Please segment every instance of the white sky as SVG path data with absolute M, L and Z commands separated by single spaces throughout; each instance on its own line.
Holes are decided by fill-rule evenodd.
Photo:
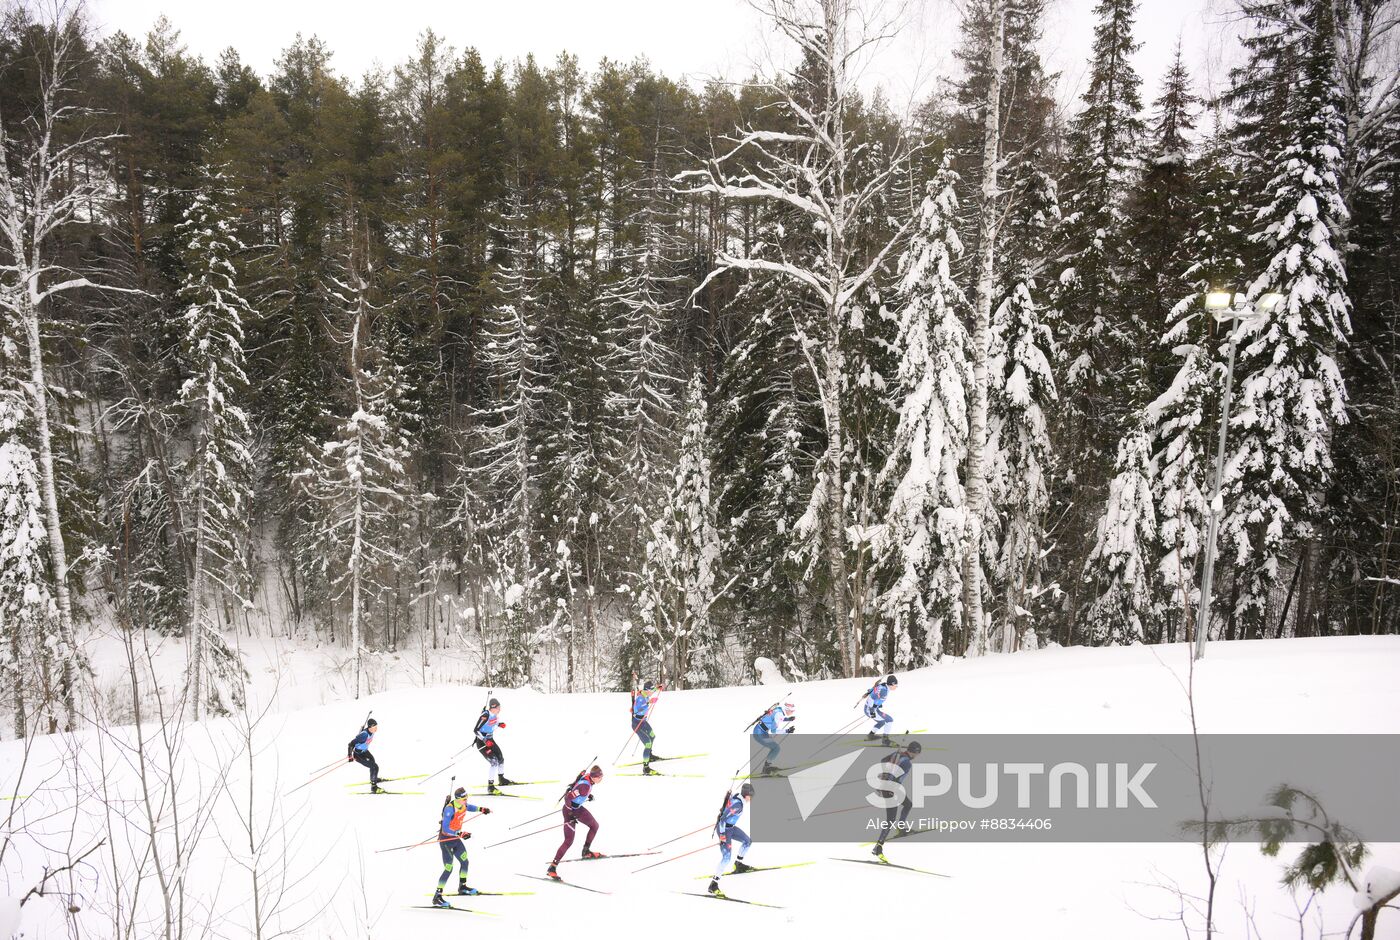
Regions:
M 667 76 L 687 78 L 697 86 L 712 77 L 743 78 L 765 59 L 771 38 L 747 0 L 385 0 L 238 0 L 232 4 L 204 0 L 88 0 L 100 29 L 143 35 L 160 14 L 168 15 L 191 50 L 212 63 L 221 49 L 233 45 L 247 63 L 264 75 L 297 32 L 318 35 L 334 52 L 333 64 L 340 73 L 356 77 L 377 63 L 387 68 L 408 57 L 420 32 L 430 26 L 456 48 L 475 46 L 487 61 L 516 59 L 532 52 L 546 64 L 564 49 L 577 55 L 586 68 L 605 57 L 626 62 L 643 55 Z M 1201 91 L 1223 79 L 1222 53 L 1232 55 L 1234 43 L 1219 11 L 1229 0 L 1141 0 L 1136 35 L 1143 45 L 1135 64 L 1144 79 L 1144 100 L 1149 106 L 1179 36 Z M 872 60 L 862 83 L 868 90 L 880 85 L 896 109 L 931 92 L 937 77 L 956 71 L 950 51 L 956 42 L 959 17 L 954 0 L 904 0 L 910 7 L 906 28 Z M 1070 101 L 1081 91 L 1091 41 L 1093 0 L 1050 0 L 1042 53 L 1048 69 L 1062 72 L 1061 100 Z

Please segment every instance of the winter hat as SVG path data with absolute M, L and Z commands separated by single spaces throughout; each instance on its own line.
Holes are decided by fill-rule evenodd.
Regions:
M 898 679 L 893 673 L 887 676 L 885 681 L 887 685 L 898 685 Z
M 365 726 L 366 728 L 377 727 L 378 721 L 370 717 L 367 721 Z
M 744 797 L 751 797 L 754 792 L 754 788 L 752 784 L 748 782 L 742 784 L 740 791 L 740 795 Z
M 922 750 L 922 744 L 916 740 L 909 743 L 906 750 L 912 755 L 920 754 Z
M 499 708 L 501 704 L 499 700 L 493 697 L 489 701 L 488 708 Z
M 795 704 L 789 701 L 784 703 L 782 707 L 785 713 L 790 716 L 795 713 Z
M 457 787 L 453 795 L 455 799 L 463 799 L 467 797 L 467 790 L 463 787 Z
M 647 680 L 642 688 L 646 691 L 649 691 L 655 689 L 655 682 L 651 680 Z
M 603 775 L 603 772 L 599 766 L 594 764 L 587 775 L 592 779 L 602 779 Z

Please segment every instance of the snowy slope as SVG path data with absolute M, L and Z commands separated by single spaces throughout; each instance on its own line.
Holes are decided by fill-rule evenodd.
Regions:
M 511 831 L 508 826 L 551 810 L 562 785 L 527 788 L 543 800 L 489 799 L 494 815 L 473 821 L 471 882 L 481 890 L 537 892 L 532 896 L 454 899 L 491 917 L 423 910 L 440 868 L 436 846 L 384 853 L 374 851 L 431 837 L 448 778 L 438 777 L 422 796 L 356 796 L 345 784 L 365 778 L 363 768 L 347 765 L 285 799 L 285 809 L 296 830 L 286 838 L 283 928 L 298 937 L 550 936 L 641 931 L 672 937 L 715 936 L 717 931 L 814 931 L 816 936 L 852 936 L 871 927 L 953 937 L 1182 937 L 1173 883 L 1194 895 L 1204 884 L 1198 848 L 1161 845 L 891 845 L 890 858 L 949 874 L 949 879 L 829 861 L 869 851 L 848 846 L 756 844 L 747 860 L 759 865 L 818 859 L 816 866 L 727 879 L 728 893 L 785 907 L 772 910 L 683 896 L 677 891 L 702 891 L 718 854 L 711 849 L 634 875 L 631 871 L 670 855 L 565 865 L 566 878 L 613 893 L 605 896 L 517 877 L 541 874 L 558 841 L 557 815 Z M 591 807 L 603 826 L 595 847 L 605 852 L 636 852 L 711 821 L 729 775 L 747 756 L 744 723 L 788 688 L 754 687 L 663 694 L 654 717 L 658 754 L 709 751 L 709 757 L 670 765 L 705 779 L 641 779 L 611 771 L 628 731 L 625 694 L 541 695 L 526 691 L 501 691 L 508 776 L 527 780 L 564 778 L 596 755 L 608 772 Z M 899 727 L 926 727 L 933 732 L 1186 732 L 1183 646 L 1116 649 L 1055 649 L 955 663 L 905 674 L 890 706 Z M 1203 732 L 1400 732 L 1400 637 L 1215 643 L 1197 672 L 1198 710 Z M 257 737 L 264 751 L 254 790 L 260 808 L 339 756 L 371 705 L 381 725 L 373 746 L 385 776 L 432 772 L 467 743 L 484 691 L 454 687 L 402 691 L 270 716 Z M 118 738 L 42 739 L 29 758 L 22 811 L 34 818 L 59 810 L 63 815 L 37 824 L 48 853 L 24 834 L 16 841 L 25 870 L 5 860 L 9 894 L 21 893 L 71 830 L 77 844 L 112 825 L 99 800 L 84 799 L 74 814 L 71 785 L 62 774 L 36 787 L 68 746 L 79 748 L 85 787 L 105 776 L 109 796 L 140 797 L 134 774 L 113 760 Z M 1227 850 L 1218 901 L 1223 936 L 1298 936 L 1295 902 L 1277 883 L 1280 862 L 1239 844 Z M 249 936 L 248 874 L 237 865 L 239 829 L 224 795 L 190 869 L 191 889 L 212 912 L 217 936 Z M 234 794 L 247 795 L 246 768 L 217 769 L 233 729 L 226 721 L 189 731 L 181 784 L 193 787 L 222 776 Z M 800 731 L 835 730 L 855 715 L 850 706 L 866 686 L 859 679 L 796 686 Z M 110 898 L 123 857 L 94 856 L 77 884 L 86 910 L 76 918 L 87 937 L 111 937 Z M 1353 914 L 1349 892 L 1335 887 L 1310 908 L 1307 923 L 1338 930 Z M 57 904 L 43 900 L 26 907 L 25 938 L 67 936 Z M 13 793 L 21 744 L 0 744 L 0 792 Z M 460 782 L 479 787 L 485 763 L 471 750 L 456 764 Z M 1400 846 L 1375 846 L 1371 863 L 1400 869 Z M 702 833 L 666 846 L 667 854 L 702 847 L 708 838 Z M 1400 935 L 1400 914 L 1381 917 L 1382 935 Z M 550 831 L 491 849 L 491 843 L 547 826 Z M 160 917 L 153 889 L 140 902 L 148 919 Z M 152 935 L 154 919 L 135 934 Z

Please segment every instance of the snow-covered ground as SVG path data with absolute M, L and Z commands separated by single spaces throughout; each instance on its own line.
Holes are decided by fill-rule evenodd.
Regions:
M 565 865 L 563 874 L 608 896 L 518 877 L 542 873 L 558 841 L 557 811 L 535 825 L 509 827 L 553 809 L 561 784 L 526 788 L 542 800 L 488 799 L 495 812 L 471 824 L 471 882 L 484 891 L 534 891 L 534 895 L 453 899 L 490 917 L 412 908 L 426 904 L 440 869 L 437 847 L 375 851 L 432 837 L 448 776 L 431 781 L 423 795 L 368 797 L 346 787 L 366 775 L 360 767 L 345 764 L 280 803 L 288 825 L 262 854 L 262 884 L 285 888 L 270 921 L 288 937 L 393 938 L 476 936 L 719 936 L 753 930 L 755 936 L 869 936 L 1181 938 L 1177 887 L 1190 896 L 1204 891 L 1200 849 L 1189 845 L 891 844 L 890 858 L 951 875 L 946 879 L 832 861 L 868 851 L 850 846 L 756 843 L 747 860 L 759 865 L 815 860 L 812 866 L 727 879 L 730 895 L 783 906 L 778 911 L 682 895 L 702 890 L 718 856 L 711 849 L 635 874 L 631 873 L 670 854 Z M 247 837 L 238 817 L 251 791 L 259 820 L 312 770 L 340 759 L 369 707 L 381 724 L 373 748 L 386 776 L 434 772 L 467 743 L 485 691 L 474 687 L 439 686 L 386 692 L 367 699 L 276 711 L 254 733 L 260 751 L 250 792 L 246 759 L 224 768 L 219 757 L 234 752 L 236 722 L 218 721 L 186 731 L 178 777 L 186 803 L 214 800 L 213 823 L 202 832 L 187 872 L 193 920 L 212 923 L 210 937 L 251 937 Z M 658 753 L 709 752 L 682 768 L 705 778 L 642 779 L 611 771 L 628 733 L 625 694 L 543 695 L 527 691 L 498 691 L 507 728 L 499 734 L 511 778 L 531 780 L 565 778 L 595 755 L 608 772 L 591 807 L 602 828 L 595 847 L 607 853 L 635 852 L 710 823 L 731 771 L 748 755 L 744 724 L 788 688 L 754 687 L 663 693 L 654 717 Z M 953 663 L 906 674 L 889 705 L 898 725 L 933 732 L 1189 732 L 1183 689 L 1188 651 L 1179 646 L 1106 649 L 1053 649 Z M 19 895 L 70 847 L 81 850 L 105 832 L 112 840 L 60 884 L 76 888 L 83 911 L 74 918 L 84 937 L 114 937 L 113 897 L 122 896 L 129 917 L 138 833 L 115 821 L 110 806 L 139 806 L 143 795 L 134 768 L 117 747 L 133 739 L 128 728 L 37 741 L 17 787 L 23 744 L 0 744 L 0 793 L 30 793 L 7 826 L 19 834 L 3 861 L 4 893 Z M 1202 732 L 1400 732 L 1400 637 L 1213 643 L 1195 678 Z M 1300 907 L 1309 937 L 1341 932 L 1354 913 L 1351 892 L 1337 887 L 1311 902 L 1278 886 L 1282 859 L 1266 859 L 1250 844 L 1227 849 L 1216 903 L 1219 937 L 1297 937 Z M 795 685 L 800 731 L 813 732 L 844 726 L 864 685 L 860 679 Z M 24 938 L 69 937 L 60 902 L 44 898 L 25 906 Z M 135 900 L 143 919 L 131 936 L 156 936 L 163 917 L 153 864 L 147 862 L 150 883 Z M 480 786 L 485 763 L 471 750 L 455 764 L 459 782 Z M 1377 845 L 1366 864 L 1400 869 L 1400 845 Z M 1380 918 L 1381 936 L 1400 937 L 1400 911 Z M 706 845 L 704 832 L 667 845 L 666 854 Z M 70 750 L 78 754 L 79 784 L 58 765 Z M 306 703 L 311 676 L 293 686 L 283 675 L 289 696 Z M 547 826 L 549 831 L 494 848 L 490 844 Z

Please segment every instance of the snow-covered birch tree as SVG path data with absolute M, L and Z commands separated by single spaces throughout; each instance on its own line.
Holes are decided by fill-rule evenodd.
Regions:
M 57 643 L 53 653 L 59 664 L 60 695 L 68 712 L 67 722 L 71 728 L 76 712 L 76 675 L 83 658 L 74 641 L 74 606 L 69 586 L 69 564 L 59 506 L 50 381 L 44 347 L 44 321 L 50 301 L 66 291 L 93 286 L 88 279 L 65 269 L 48 255 L 65 229 L 105 203 L 108 193 L 103 178 L 71 173 L 74 162 L 94 153 L 104 139 L 89 132 L 91 111 L 77 100 L 77 80 L 83 43 L 80 20 L 61 11 L 53 22 L 28 24 L 25 39 L 38 45 L 32 58 L 34 87 L 29 89 L 29 110 L 22 114 L 0 114 L 0 232 L 6 256 L 0 267 L 0 307 L 15 323 L 24 343 L 28 366 L 26 390 L 31 400 L 47 548 L 57 612 Z
M 846 457 L 848 445 L 843 406 L 843 339 L 850 326 L 853 304 L 904 238 L 913 220 L 875 245 L 860 237 L 866 207 L 887 194 L 909 155 L 903 143 L 887 156 L 884 166 L 858 184 L 852 171 L 860 143 L 847 121 L 858 96 L 855 80 L 861 57 L 889 35 L 891 27 L 870 10 L 858 9 L 858 0 L 762 0 L 759 8 L 774 27 L 797 48 L 803 67 L 789 69 L 762 86 L 775 100 L 792 129 L 741 128 L 729 149 L 712 157 L 704 169 L 688 171 L 676 177 L 691 194 L 712 193 L 726 200 L 779 206 L 809 226 L 818 248 L 810 258 L 797 261 L 772 244 L 745 255 L 729 244 L 720 245 L 709 280 L 726 271 L 754 272 L 779 278 L 811 294 L 821 311 L 812 340 L 812 366 L 820 396 L 826 441 L 808 507 L 798 526 L 820 531 L 824 559 L 831 585 L 828 602 L 839 637 L 842 669 L 847 676 L 857 673 L 864 641 L 851 615 Z
M 947 158 L 928 188 L 908 250 L 902 258 L 896 353 L 899 364 L 894 390 L 899 403 L 899 418 L 889 458 L 879 477 L 890 492 L 885 518 L 874 539 L 875 554 L 888 574 L 889 586 L 879 602 L 883 612 L 875 644 L 889 668 L 925 665 L 943 654 L 945 624 L 958 621 L 962 612 L 966 555 L 972 553 L 962 472 L 968 449 L 968 398 L 971 381 L 970 340 L 961 318 L 968 304 L 950 272 L 951 259 L 963 250 L 952 224 L 957 212 L 956 179 Z
M 1005 0 L 992 0 L 990 9 L 991 29 L 990 54 L 984 114 L 981 196 L 979 203 L 975 301 L 970 339 L 971 381 L 969 392 L 966 479 L 968 544 L 977 548 L 964 554 L 963 584 L 969 655 L 984 653 L 987 643 L 983 601 L 982 527 L 988 508 L 986 461 L 989 384 L 988 360 L 993 294 L 997 288 L 996 257 L 1001 204 L 998 180 L 1002 160 L 1000 137 L 1005 18 Z
M 242 247 L 231 223 L 224 180 L 215 171 L 195 196 L 176 232 L 186 263 L 186 276 L 181 289 L 181 359 L 186 377 L 179 398 L 189 423 L 192 446 L 183 492 L 189 504 L 187 542 L 191 545 L 192 566 L 187 629 L 188 685 L 192 717 L 199 720 L 214 690 L 206 687 L 206 636 L 214 627 L 206 622 L 211 592 L 216 588 L 242 605 L 249 595 L 246 553 L 253 462 L 249 421 L 241 403 L 247 391 L 243 325 L 253 314 L 240 292 L 234 258 Z

